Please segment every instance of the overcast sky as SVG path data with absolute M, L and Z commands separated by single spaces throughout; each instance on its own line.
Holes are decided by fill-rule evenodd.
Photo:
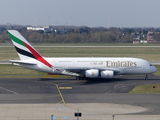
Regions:
M 73 25 L 78 26 L 99 27 L 97 26 L 110 27 L 160 27 L 160 0 L 0 0 L 0 24 L 4 25 L 8 23 L 22 25 L 33 25 L 31 26 L 40 25 L 54 25 Z

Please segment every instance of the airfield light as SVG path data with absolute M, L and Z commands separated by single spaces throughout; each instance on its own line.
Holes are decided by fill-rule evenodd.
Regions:
M 75 117 L 77 117 L 77 120 L 79 120 L 79 117 L 83 116 L 81 115 L 83 114 L 79 112 L 79 108 L 78 108 L 77 112 L 78 110 L 78 112 L 75 113 Z
M 113 119 L 114 120 L 115 115 L 112 115 Z

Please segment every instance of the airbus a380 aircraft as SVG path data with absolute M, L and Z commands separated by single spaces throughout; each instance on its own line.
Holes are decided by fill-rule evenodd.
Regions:
M 8 30 L 8 33 L 15 47 L 20 58 L 20 60 L 10 60 L 13 64 L 19 66 L 30 69 L 41 71 L 48 73 L 76 76 L 77 79 L 92 78 L 113 78 L 115 74 L 116 75 L 121 75 L 138 74 L 142 74 L 146 75 L 145 79 L 148 79 L 146 74 L 154 73 L 157 69 L 152 64 L 145 60 L 137 58 L 112 58 L 108 57 L 100 58 L 84 58 L 66 57 L 58 58 L 54 57 L 52 58 L 48 58 L 44 57 L 34 49 L 31 45 L 18 31 L 14 30 Z

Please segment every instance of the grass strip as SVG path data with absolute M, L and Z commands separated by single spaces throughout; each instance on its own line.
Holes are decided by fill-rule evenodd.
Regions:
M 144 93 L 146 94 L 146 93 L 150 94 L 148 93 L 160 93 L 160 84 L 154 84 L 150 85 L 143 85 L 137 86 L 132 90 L 128 93 L 142 93 L 140 94 Z
M 58 47 L 60 48 L 40 47 L 36 47 L 37 51 L 43 55 L 43 56 L 48 57 L 132 57 L 145 59 L 152 62 L 153 61 L 159 61 L 160 56 L 159 55 L 160 51 L 160 47 L 156 48 L 155 47 L 147 48 L 142 47 L 138 48 L 132 48 L 128 47 L 116 48 L 118 47 L 113 48 L 109 48 L 107 47 L 103 48 L 99 47 L 93 48 L 87 48 L 89 47 L 84 48 L 80 47 L 74 48 L 68 47 L 70 48 Z M 19 58 L 16 51 L 14 47 L 0 47 L 0 61 L 4 61 L 13 60 L 19 59 Z
M 71 76 L 67 76 L 57 75 L 59 76 L 55 75 L 47 75 L 47 73 L 42 72 L 34 70 L 32 70 L 24 68 L 9 64 L 5 65 L 7 64 L 0 64 L 0 78 L 44 78 L 48 77 L 46 78 L 59 77 L 69 77 Z

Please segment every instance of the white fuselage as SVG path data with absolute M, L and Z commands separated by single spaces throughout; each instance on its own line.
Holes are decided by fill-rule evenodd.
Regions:
M 34 67 L 32 65 L 31 68 L 27 65 L 22 65 L 22 67 L 24 67 L 41 71 L 51 73 L 59 74 L 63 74 L 62 72 L 67 69 L 94 69 L 103 70 L 118 71 L 117 74 L 138 74 L 147 74 L 155 72 L 157 69 L 147 61 L 142 59 L 136 58 L 45 58 L 47 61 L 53 65 L 53 68 L 50 68 L 45 65 L 42 63 L 36 60 L 33 61 L 33 58 L 30 62 L 35 63 L 38 65 Z M 28 63 L 29 61 L 29 60 L 27 61 Z

